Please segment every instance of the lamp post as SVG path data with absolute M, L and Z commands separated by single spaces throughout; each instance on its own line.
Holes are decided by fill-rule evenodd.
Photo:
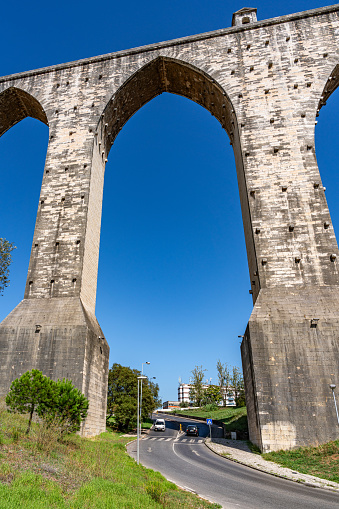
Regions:
M 143 384 L 141 379 L 140 396 L 140 432 L 141 434 L 141 430 L 142 412 L 142 388 Z M 142 363 L 142 368 L 141 375 L 143 375 L 143 368 L 144 364 L 149 365 L 150 365 L 150 362 L 148 361 L 144 362 L 146 363 Z M 142 378 L 146 378 L 148 377 L 144 377 Z
M 334 390 L 336 387 L 336 385 L 334 384 L 330 384 L 330 387 L 332 391 L 333 395 L 334 401 L 336 412 L 337 420 L 339 425 L 339 418 L 337 405 L 335 395 Z
M 139 445 L 140 435 L 139 416 L 140 415 L 139 412 L 140 401 L 139 396 L 139 383 L 141 383 L 141 388 L 142 386 L 142 380 L 147 378 L 147 377 L 142 375 L 137 377 L 138 382 L 137 383 L 137 464 L 139 464 L 139 449 L 140 443 Z

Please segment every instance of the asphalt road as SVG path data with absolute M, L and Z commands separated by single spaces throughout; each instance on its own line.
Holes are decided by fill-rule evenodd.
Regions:
M 149 436 L 144 436 L 140 442 L 140 462 L 147 467 L 160 472 L 169 480 L 206 498 L 213 502 L 220 503 L 224 509 L 339 509 L 339 495 L 325 490 L 304 486 L 294 482 L 278 478 L 238 464 L 217 455 L 211 451 L 204 445 L 203 436 L 207 436 L 210 428 L 202 423 L 197 423 L 191 420 L 162 416 L 166 421 L 166 432 L 155 432 L 151 430 Z M 200 437 L 191 437 L 184 434 L 178 435 L 180 421 L 184 430 L 187 424 L 198 424 Z M 128 451 L 131 456 L 136 458 L 136 441 L 128 445 Z M 220 434 L 215 426 L 214 433 Z

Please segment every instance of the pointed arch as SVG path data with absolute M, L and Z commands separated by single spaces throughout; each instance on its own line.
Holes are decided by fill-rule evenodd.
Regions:
M 157 96 L 165 92 L 181 95 L 192 100 L 205 108 L 217 118 L 230 137 L 231 143 L 238 132 L 236 118 L 231 101 L 221 86 L 211 77 L 201 70 L 181 60 L 160 56 L 145 65 L 130 77 L 117 91 L 108 102 L 98 123 L 97 133 L 105 151 L 106 159 L 117 135 L 129 118 L 145 104 Z
M 325 85 L 318 104 L 317 112 L 316 116 L 318 117 L 321 108 L 326 105 L 326 102 L 335 90 L 338 88 L 339 84 L 339 64 L 337 64 L 334 68 L 329 76 Z
M 0 94 L 0 137 L 13 126 L 22 120 L 27 117 L 31 117 L 41 121 L 48 126 L 48 120 L 45 111 L 37 99 L 25 91 L 16 87 L 10 87 Z

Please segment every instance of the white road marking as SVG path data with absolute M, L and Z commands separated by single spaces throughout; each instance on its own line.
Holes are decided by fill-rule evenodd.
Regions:
M 198 456 L 200 456 L 200 455 L 197 451 L 193 450 L 191 451 L 194 453 Z
M 186 442 L 187 440 L 188 439 L 183 439 L 182 442 Z
M 152 452 L 151 446 L 150 448 L 149 446 L 147 452 Z
M 167 442 L 173 440 L 172 438 L 168 438 L 164 440 L 167 441 Z

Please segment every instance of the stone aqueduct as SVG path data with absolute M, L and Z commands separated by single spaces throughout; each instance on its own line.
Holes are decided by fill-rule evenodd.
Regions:
M 146 103 L 163 92 L 180 94 L 205 107 L 217 118 L 229 136 L 235 155 L 254 306 L 242 344 L 242 354 L 251 441 L 265 451 L 327 441 L 339 437 L 330 384 L 339 382 L 339 296 L 338 249 L 315 156 L 314 131 L 317 114 L 339 83 L 339 5 L 257 22 L 255 9 L 243 9 L 233 15 L 232 27 L 217 31 L 0 78 L 0 135 L 29 115 L 49 125 L 49 143 L 24 298 L 0 325 L 0 393 L 7 392 L 10 382 L 28 369 L 35 367 L 54 378 L 70 377 L 90 400 L 90 410 L 83 432 L 90 436 L 104 430 L 109 348 L 95 316 L 95 304 L 104 172 L 109 151 L 118 133 L 131 116 Z

